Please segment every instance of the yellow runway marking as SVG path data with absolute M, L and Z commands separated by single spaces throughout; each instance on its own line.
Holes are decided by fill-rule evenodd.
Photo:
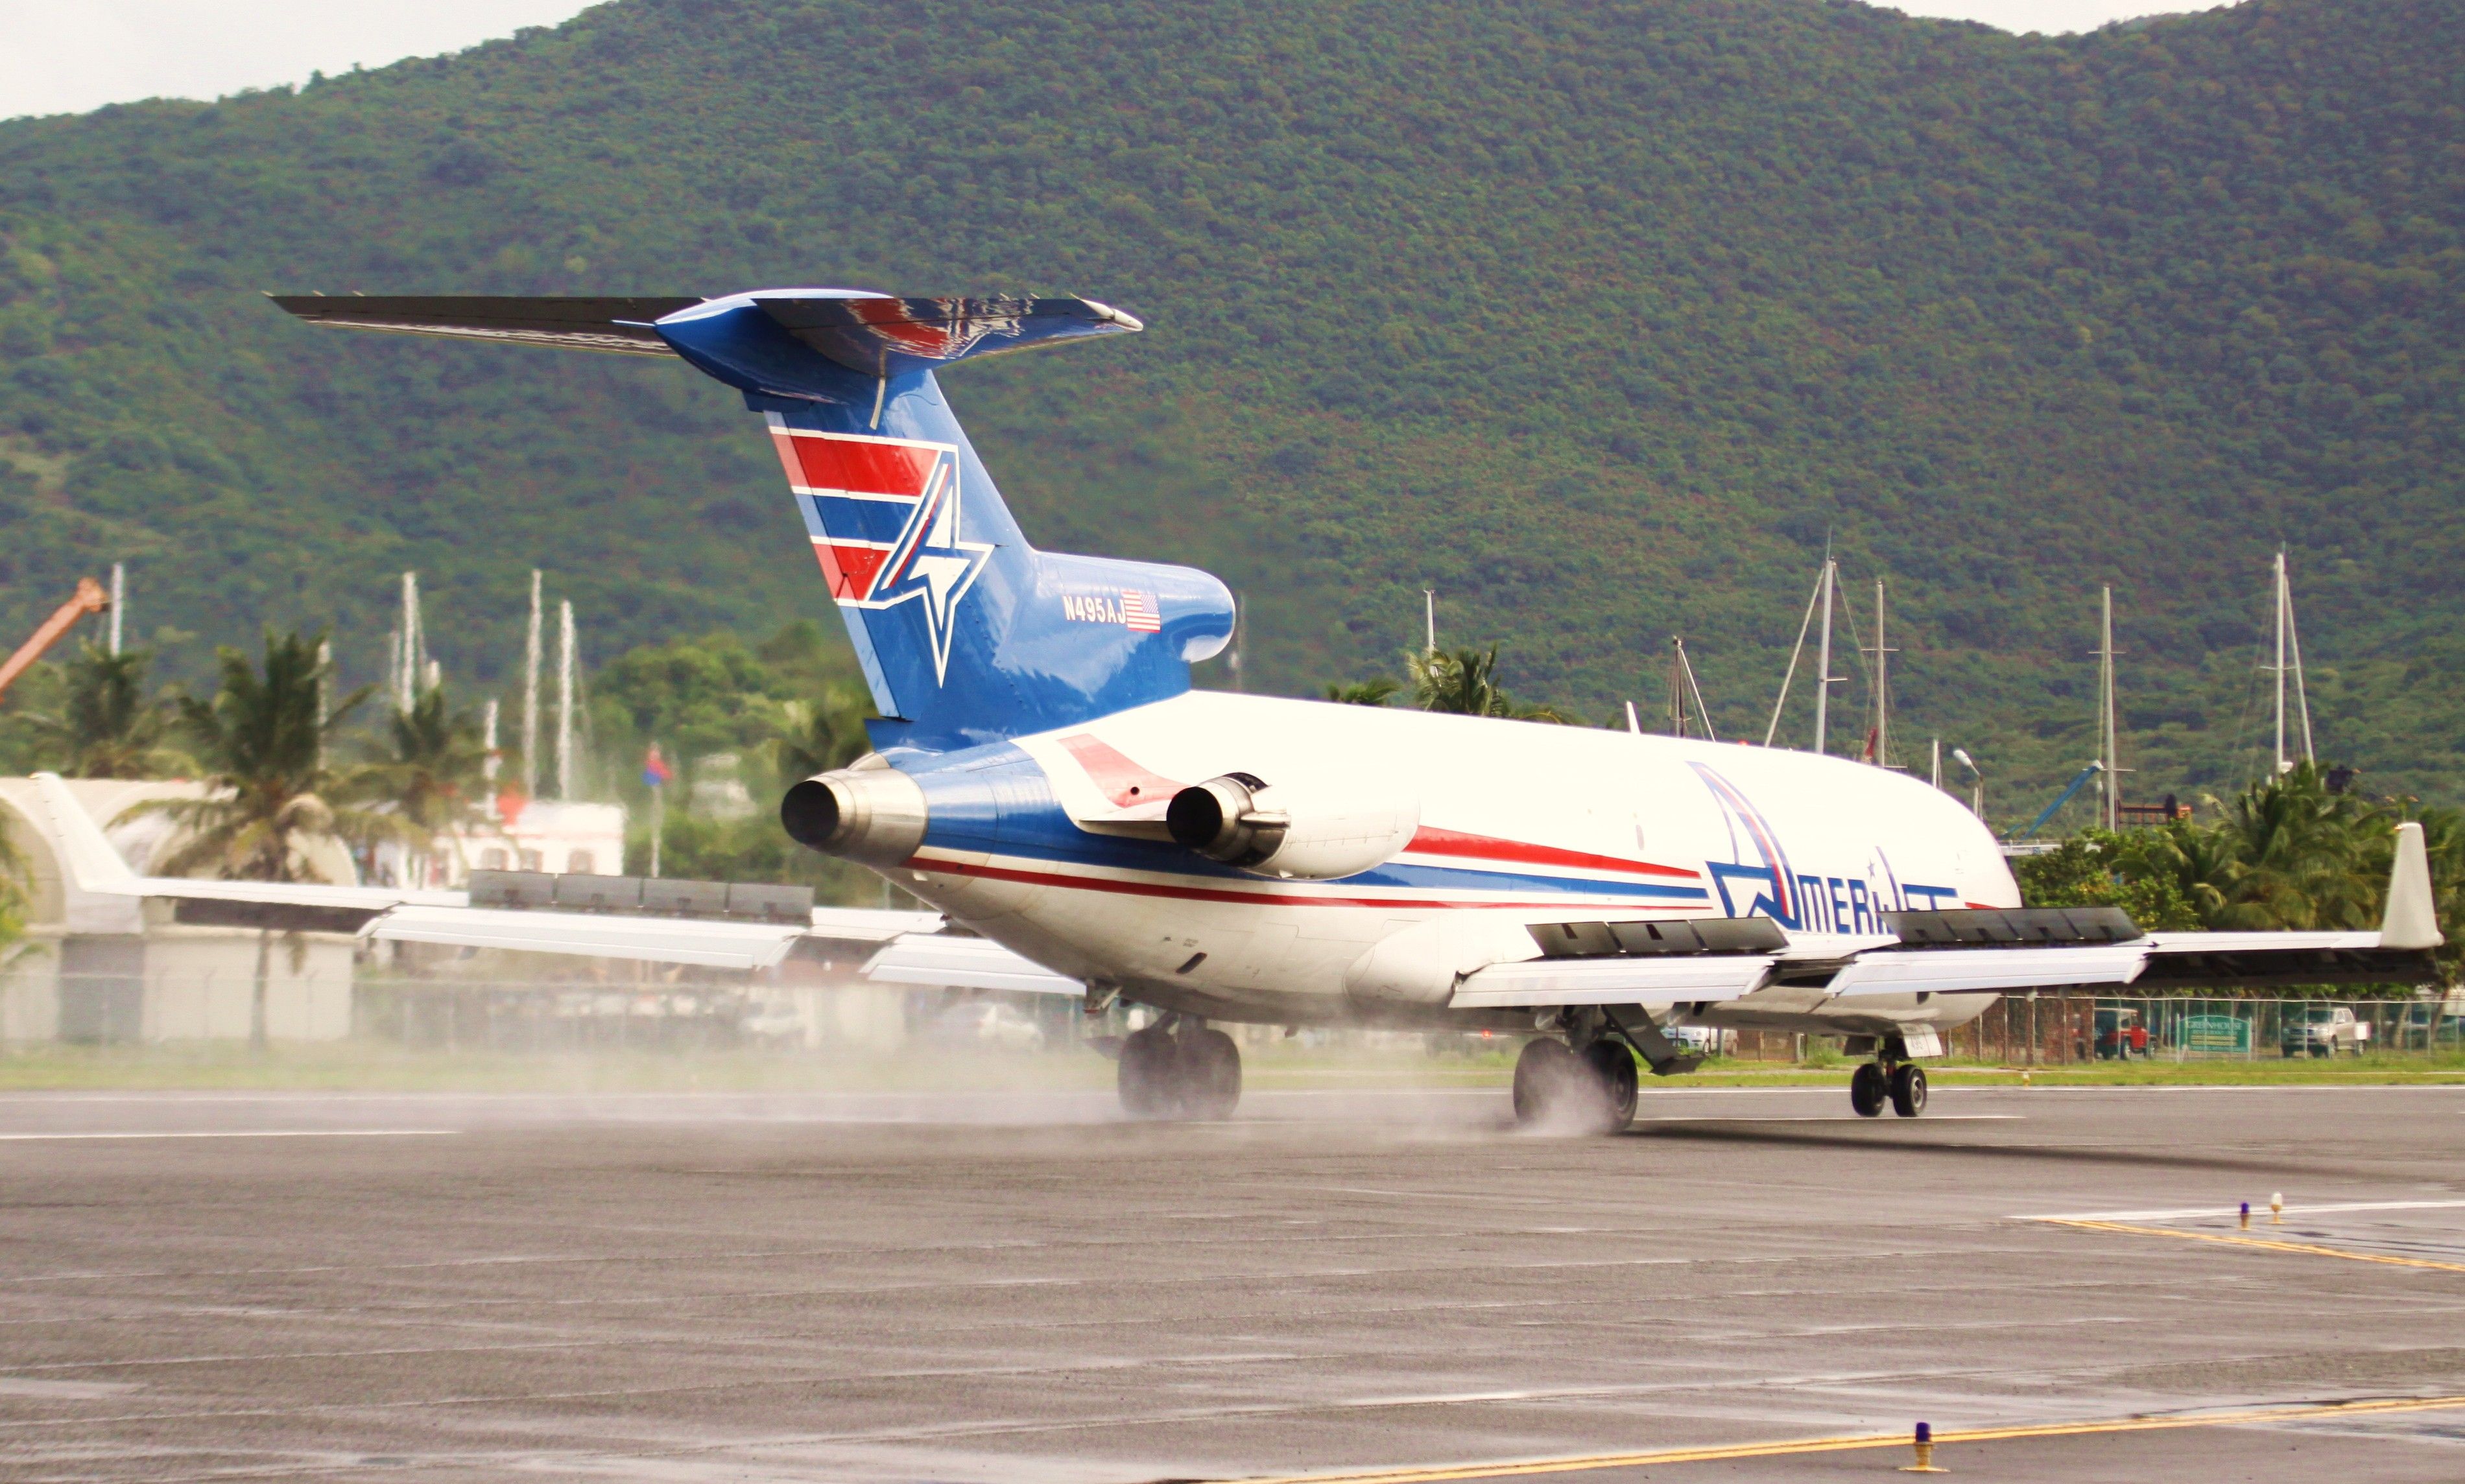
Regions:
M 2036 1218 L 2046 1223 L 2086 1229 L 2166 1237 L 2345 1259 L 2355 1261 L 2465 1274 L 2465 1264 L 2353 1251 L 2319 1245 L 2228 1233 L 2213 1233 L 2094 1220 L 2062 1218 Z
M 1239 1484 L 1443 1484 L 1447 1481 L 1516 1477 L 1676 1464 L 1910 1447 L 1910 1433 L 1902 1432 L 1819 1438 L 1410 1469 L 1308 1474 L 1242 1480 Z M 1936 1431 L 1933 1438 L 1938 1448 L 1960 1444 L 2066 1436 L 2110 1434 L 2316 1420 L 2465 1407 L 2465 1394 L 2440 1397 L 2296 1406 L 2228 1412 L 2122 1418 Z

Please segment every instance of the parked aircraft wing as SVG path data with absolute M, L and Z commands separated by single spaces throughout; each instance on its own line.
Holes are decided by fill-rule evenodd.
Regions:
M 874 983 L 995 989 L 1018 992 L 1080 996 L 1085 990 L 1082 983 L 1046 968 L 988 939 L 915 934 L 895 939 L 867 963 L 865 976 Z
M 722 918 L 472 907 L 466 892 L 369 886 L 143 876 L 131 869 L 60 778 L 49 773 L 33 775 L 62 870 L 82 893 L 108 897 L 168 900 L 181 923 L 290 931 L 354 933 L 375 939 L 748 969 L 774 965 L 800 938 L 871 945 L 904 937 L 922 941 L 939 931 L 944 919 L 936 912 L 814 907 L 806 920 L 756 921 Z
M 1776 960 L 1768 954 L 1621 958 L 1545 958 L 1491 964 L 1461 979 L 1451 1002 L 1451 1008 L 1513 1008 L 1586 1005 L 1640 1005 L 1660 1009 L 1676 1004 L 1738 999 L 1764 984 Z
M 375 940 L 571 955 L 747 970 L 774 966 L 805 932 L 793 925 L 611 915 L 409 905 L 393 908 L 371 922 L 365 933 Z

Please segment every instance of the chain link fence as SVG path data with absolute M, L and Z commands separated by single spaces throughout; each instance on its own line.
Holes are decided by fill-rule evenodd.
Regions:
M 2180 1062 L 2293 1056 L 2324 1058 L 2366 1053 L 2455 1053 L 2465 1051 L 2465 993 L 2437 999 L 2196 997 L 2043 993 L 2002 997 L 1974 1021 L 1945 1037 L 1945 1052 L 1952 1057 L 2009 1066 L 2055 1065 L 2154 1059 Z M 1771 1032 L 1737 1031 L 1729 1053 L 1746 1060 L 1788 1061 L 1804 1058 L 1806 1037 Z

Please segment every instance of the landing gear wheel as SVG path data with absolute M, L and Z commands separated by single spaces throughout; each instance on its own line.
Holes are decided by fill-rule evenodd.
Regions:
M 1178 1048 L 1162 1026 L 1151 1026 L 1129 1034 L 1123 1041 L 1118 1062 L 1117 1087 L 1123 1111 L 1133 1119 L 1147 1119 L 1172 1117 L 1178 1110 Z
M 1921 1068 L 1914 1063 L 1903 1063 L 1894 1069 L 1889 1077 L 1890 1097 L 1895 1113 L 1903 1118 L 1916 1118 L 1924 1108 L 1927 1098 L 1927 1079 Z
M 1637 1108 L 1637 1070 L 1634 1056 L 1622 1042 L 1605 1038 L 1587 1047 L 1581 1057 L 1594 1083 L 1594 1094 L 1600 1104 L 1602 1133 L 1620 1133 L 1632 1123 Z
M 1531 1127 L 1558 1117 L 1581 1073 L 1574 1055 L 1563 1042 L 1544 1036 L 1527 1042 L 1519 1055 L 1513 1078 L 1513 1106 L 1518 1125 Z
M 1232 1118 L 1242 1094 L 1242 1067 L 1237 1045 L 1221 1030 L 1208 1029 L 1185 1034 L 1179 1045 L 1180 1116 L 1192 1119 L 1218 1120 Z
M 1870 1062 L 1860 1065 L 1853 1074 L 1850 1091 L 1853 1109 L 1860 1118 L 1873 1118 L 1879 1116 L 1889 1094 L 1889 1078 L 1879 1064 Z

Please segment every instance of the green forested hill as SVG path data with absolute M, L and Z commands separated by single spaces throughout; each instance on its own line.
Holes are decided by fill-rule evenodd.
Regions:
M 1856 592 L 1891 581 L 1900 735 L 1969 745 L 2015 811 L 2087 757 L 2096 586 L 2117 585 L 2131 749 L 2150 793 L 2238 780 L 2262 738 L 2250 699 L 2268 552 L 2292 547 L 2322 744 L 2380 786 L 2465 796 L 2465 9 L 2446 0 L 2275 0 L 2075 38 L 2017 37 L 1832 0 L 1327 0 L 615 1 L 556 30 L 280 93 L 0 123 L 0 634 L 22 631 L 79 573 L 123 554 L 178 663 L 265 622 L 336 621 L 349 668 L 376 668 L 393 571 L 421 568 L 448 671 L 495 683 L 514 661 L 523 572 L 539 564 L 577 605 L 592 653 L 721 625 L 763 632 L 822 602 L 767 450 L 729 393 L 674 366 L 308 332 L 260 303 L 256 290 L 670 293 L 820 281 L 921 293 L 1030 289 L 1095 294 L 1148 320 L 1146 336 L 953 372 L 950 392 L 1039 543 L 1208 565 L 1250 599 L 1250 684 L 1289 691 L 1394 666 L 1434 585 L 1447 641 L 1501 640 L 1516 694 L 1605 715 L 1619 698 L 1659 703 L 1667 634 L 1685 631 L 1724 734 L 1759 732 L 1828 531 Z

